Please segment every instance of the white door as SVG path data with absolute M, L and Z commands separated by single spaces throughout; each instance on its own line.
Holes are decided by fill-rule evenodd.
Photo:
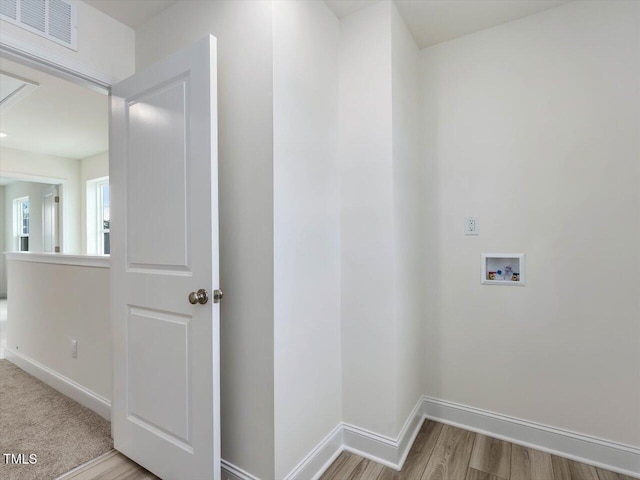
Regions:
M 114 86 L 111 93 L 110 147 L 112 320 L 114 351 L 114 390 L 112 406 L 112 424 L 115 448 L 164 479 L 207 480 L 220 478 L 219 363 L 219 304 L 214 300 L 213 289 L 218 289 L 217 96 L 216 73 L 216 39 L 209 37 L 190 48 L 177 53 Z M 197 296 L 188 294 L 204 288 L 209 297 L 207 303 L 197 303 Z
M 43 194 L 43 251 L 47 253 L 57 253 L 60 251 L 58 237 L 58 212 L 59 202 L 58 185 L 52 185 L 51 187 L 47 188 Z

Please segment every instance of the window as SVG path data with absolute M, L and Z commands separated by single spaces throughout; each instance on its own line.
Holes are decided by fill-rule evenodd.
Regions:
M 20 252 L 29 252 L 29 232 L 30 228 L 29 221 L 29 197 L 23 197 L 14 200 L 14 229 L 16 241 L 16 250 Z
M 110 255 L 110 199 L 109 176 L 90 179 L 86 183 L 86 221 L 85 225 L 86 235 L 86 253 L 90 255 Z
M 98 223 L 97 227 L 98 235 L 97 234 L 98 246 L 97 251 L 101 254 L 110 255 L 110 193 L 108 179 L 106 179 L 97 183 L 97 209 L 98 207 L 97 218 Z

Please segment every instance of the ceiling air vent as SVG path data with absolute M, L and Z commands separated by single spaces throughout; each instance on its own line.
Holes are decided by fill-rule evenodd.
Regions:
M 69 0 L 0 0 L 0 19 L 18 26 L 69 48 L 77 51 L 77 6 Z
M 17 20 L 17 0 L 2 0 L 0 3 L 0 14 L 3 18 L 8 17 L 8 19 L 13 21 Z

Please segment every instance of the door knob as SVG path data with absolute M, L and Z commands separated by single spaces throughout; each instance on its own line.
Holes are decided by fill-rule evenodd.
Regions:
M 206 304 L 208 301 L 209 297 L 206 290 L 204 289 L 200 289 L 196 292 L 191 292 L 188 297 L 190 303 L 195 305 L 196 304 Z
M 213 291 L 214 303 L 219 303 L 220 301 L 223 297 L 223 293 L 222 289 L 217 289 Z

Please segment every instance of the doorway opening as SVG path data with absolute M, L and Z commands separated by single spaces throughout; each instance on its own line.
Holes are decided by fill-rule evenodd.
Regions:
M 107 95 L 0 55 L 0 249 L 3 253 L 0 262 L 0 388 L 2 392 L 2 452 L 10 454 L 0 467 L 13 478 L 54 478 L 113 449 L 108 411 L 112 387 L 112 360 L 109 321 L 110 283 L 109 262 L 110 218 L 108 134 L 109 100 Z

